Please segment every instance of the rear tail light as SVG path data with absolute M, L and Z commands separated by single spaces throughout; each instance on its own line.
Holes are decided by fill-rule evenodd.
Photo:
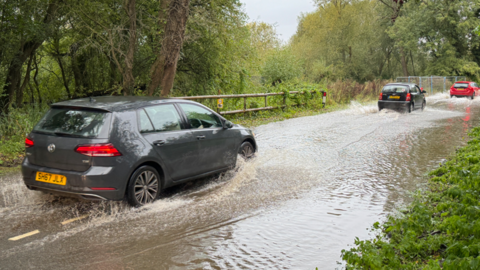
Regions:
M 110 143 L 106 143 L 108 144 L 96 144 L 80 145 L 74 150 L 78 153 L 89 156 L 96 157 L 110 157 L 119 156 L 123 155 Z
M 25 138 L 25 147 L 28 148 L 33 147 L 34 145 L 34 141 L 30 139 L 28 138 L 29 137 Z
M 412 94 L 408 93 L 407 92 L 406 101 L 411 101 L 411 95 Z
M 379 100 L 382 100 L 383 96 L 383 94 L 381 92 L 379 95 Z
M 92 187 L 89 189 L 93 190 L 100 191 L 117 190 L 115 188 L 105 187 Z
M 324 90 L 323 95 L 325 98 L 327 95 L 327 94 Z

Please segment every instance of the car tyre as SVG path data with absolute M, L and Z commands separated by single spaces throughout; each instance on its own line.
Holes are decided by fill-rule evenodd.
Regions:
M 380 106 L 378 108 L 379 111 L 382 111 L 384 108 Z
M 129 183 L 127 189 L 127 200 L 130 205 L 135 207 L 139 207 L 149 203 L 151 203 L 157 199 L 161 189 L 160 177 L 156 169 L 150 166 L 142 166 L 135 171 L 130 178 Z
M 239 154 L 245 159 L 249 159 L 253 157 L 255 153 L 255 150 L 253 146 L 250 142 L 246 141 L 242 143 L 239 150 Z
M 471 97 L 471 100 L 474 100 L 475 94 L 474 92 Z
M 421 111 L 425 111 L 424 110 L 426 106 L 426 102 L 424 99 L 422 103 Z

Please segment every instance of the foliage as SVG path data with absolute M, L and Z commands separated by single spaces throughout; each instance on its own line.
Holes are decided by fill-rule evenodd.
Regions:
M 295 78 L 298 78 L 302 73 L 302 67 L 301 63 L 288 47 L 284 48 L 278 49 L 274 52 L 267 58 L 264 66 L 262 70 L 262 76 L 266 84 L 270 84 L 275 85 L 279 83 L 286 82 Z
M 392 67 L 385 68 L 385 58 L 392 46 L 391 41 L 385 32 L 387 26 L 382 13 L 384 8 L 374 1 L 332 1 L 318 2 L 319 6 L 316 11 L 302 15 L 299 19 L 299 23 L 296 34 L 291 39 L 293 53 L 305 60 L 305 76 L 309 79 L 316 82 L 326 79 L 333 80 L 350 78 L 361 81 L 371 80 L 377 77 L 392 77 Z
M 420 1 L 416 0 L 414 1 L 409 1 L 405 4 L 400 17 L 398 18 L 393 26 L 389 28 L 388 33 L 392 39 L 397 41 L 396 45 L 411 51 L 420 52 L 426 56 L 427 64 L 425 73 L 444 76 L 455 75 L 465 75 L 476 79 L 480 74 L 480 62 L 475 60 L 473 48 L 480 46 L 480 40 L 474 31 L 478 24 L 478 17 L 480 2 L 479 0 L 462 0 Z
M 27 107 L 20 109 L 15 109 L 11 111 L 8 118 L 0 118 L 0 166 L 7 166 L 17 164 L 22 160 L 25 147 L 24 141 L 27 134 L 30 133 L 34 126 L 41 118 L 48 108 L 46 105 L 41 107 Z
M 300 16 L 296 34 L 292 37 L 291 42 L 294 53 L 305 61 L 305 77 L 312 81 L 319 82 L 323 80 L 351 79 L 363 82 L 377 78 L 392 79 L 399 76 L 428 76 L 432 75 L 451 76 L 467 76 L 474 79 L 480 75 L 480 36 L 475 30 L 479 23 L 480 0 L 405 1 L 387 0 L 374 1 L 370 0 L 340 0 L 332 1 L 316 0 L 318 8 L 313 12 Z
M 479 269 L 480 265 L 480 126 L 472 130 L 470 134 L 471 139 L 466 146 L 458 150 L 455 156 L 443 165 L 430 173 L 432 177 L 430 181 L 429 190 L 416 196 L 414 201 L 401 216 L 390 216 L 384 224 L 375 223 L 372 229 L 378 233 L 375 239 L 362 241 L 356 238 L 354 248 L 342 251 L 342 256 L 351 269 Z

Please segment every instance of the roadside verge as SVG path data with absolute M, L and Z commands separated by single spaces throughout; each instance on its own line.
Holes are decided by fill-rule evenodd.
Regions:
M 365 240 L 355 239 L 355 247 L 349 250 L 342 250 L 342 258 L 347 264 L 347 269 L 480 269 L 480 127 L 476 127 L 469 134 L 471 139 L 466 146 L 458 150 L 452 158 L 438 168 L 429 173 L 431 178 L 427 190 L 418 194 L 409 206 L 397 216 L 391 216 L 382 224 L 376 222 L 371 229 L 377 233 L 375 239 Z

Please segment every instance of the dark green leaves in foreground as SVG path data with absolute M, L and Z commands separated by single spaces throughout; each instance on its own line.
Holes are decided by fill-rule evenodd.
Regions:
M 430 173 L 431 177 L 428 191 L 416 197 L 414 201 L 401 216 L 390 216 L 384 224 L 375 223 L 373 227 L 378 233 L 375 239 L 363 241 L 355 238 L 355 248 L 342 251 L 342 257 L 347 263 L 349 269 L 480 269 L 480 128 L 476 128 L 469 134 L 472 139 L 466 146 L 458 150 L 455 156 L 444 165 Z

